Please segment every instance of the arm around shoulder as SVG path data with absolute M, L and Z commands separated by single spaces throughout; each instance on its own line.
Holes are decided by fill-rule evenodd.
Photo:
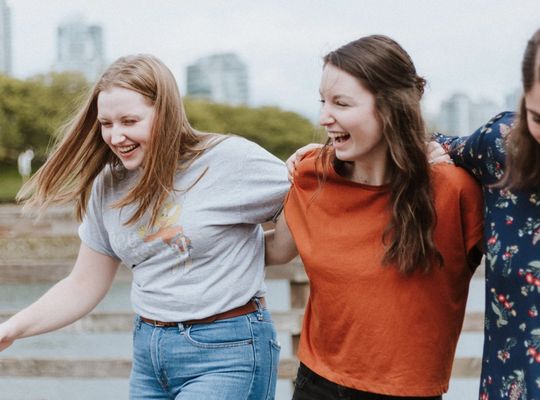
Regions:
M 92 310 L 103 298 L 111 286 L 120 262 L 109 256 L 96 252 L 82 243 L 73 269 L 69 275 L 54 286 L 33 304 L 22 310 L 0 325 L 0 351 L 7 347 L 16 339 L 32 336 L 59 329 L 72 323 L 81 318 Z

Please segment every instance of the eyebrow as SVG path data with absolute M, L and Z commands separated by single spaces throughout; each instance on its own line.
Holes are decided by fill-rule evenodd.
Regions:
M 540 113 L 529 108 L 527 108 L 525 109 L 536 117 L 540 117 Z
M 341 94 L 337 94 L 337 95 L 332 96 L 332 100 L 335 101 L 341 99 L 346 99 L 351 100 L 352 98 L 353 97 Z M 319 95 L 322 97 L 324 97 L 322 92 L 320 91 L 319 90 Z

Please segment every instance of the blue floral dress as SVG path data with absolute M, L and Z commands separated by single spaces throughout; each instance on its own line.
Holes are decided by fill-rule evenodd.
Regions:
M 457 138 L 436 134 L 435 139 L 449 150 L 454 162 L 472 173 L 481 184 L 484 193 L 485 209 L 484 247 L 486 254 L 486 289 L 485 332 L 479 399 L 484 400 L 506 399 L 517 400 L 540 400 L 540 186 L 528 191 L 513 191 L 489 187 L 502 177 L 505 164 L 505 142 L 516 114 L 507 112 L 498 115 L 470 136 Z

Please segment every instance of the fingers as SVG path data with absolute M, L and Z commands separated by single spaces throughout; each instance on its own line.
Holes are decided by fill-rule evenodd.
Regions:
M 296 153 L 295 153 L 289 157 L 286 161 L 286 165 L 288 172 L 288 179 L 291 183 L 291 185 L 294 181 L 294 177 L 293 177 L 296 170 L 296 166 L 297 162 L 296 157 Z
M 294 175 L 296 171 L 297 167 L 300 162 L 305 156 L 308 153 L 312 151 L 323 147 L 322 144 L 311 143 L 306 145 L 295 151 L 296 152 L 286 160 L 286 164 L 288 172 L 288 178 L 291 183 L 295 182 L 294 181 Z
M 443 155 L 437 156 L 428 160 L 430 164 L 437 164 L 441 163 L 454 164 L 452 160 L 448 155 L 449 154 L 445 154 Z
M 427 144 L 427 154 L 428 160 L 430 164 L 446 163 L 453 164 L 453 163 L 449 155 L 441 145 L 435 141 L 432 141 Z

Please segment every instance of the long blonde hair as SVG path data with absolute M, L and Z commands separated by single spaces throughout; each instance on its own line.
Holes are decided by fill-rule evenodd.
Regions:
M 215 136 L 195 131 L 189 124 L 177 84 L 171 72 L 160 60 L 153 56 L 141 54 L 122 57 L 109 66 L 91 90 L 85 102 L 69 123 L 64 127 L 53 151 L 45 163 L 18 193 L 17 200 L 24 201 L 26 207 L 43 209 L 54 204 L 75 203 L 75 214 L 79 222 L 84 217 L 93 182 L 100 172 L 108 165 L 115 174 L 123 169 L 120 161 L 101 137 L 101 126 L 97 120 L 97 100 L 99 93 L 112 87 L 119 87 L 135 91 L 149 100 L 154 108 L 154 119 L 149 143 L 139 180 L 113 207 L 119 208 L 134 202 L 138 207 L 127 223 L 132 224 L 143 216 L 148 210 L 152 210 L 150 224 L 154 223 L 160 209 L 167 197 L 174 189 L 174 178 L 176 173 L 185 170 L 194 159 L 210 146 Z

